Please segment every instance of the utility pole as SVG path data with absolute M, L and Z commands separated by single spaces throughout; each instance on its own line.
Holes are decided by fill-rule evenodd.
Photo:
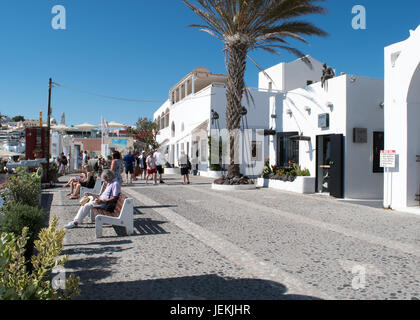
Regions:
M 49 183 L 50 182 L 49 177 L 49 171 L 50 151 L 50 126 L 51 108 L 51 104 L 52 84 L 52 78 L 50 78 L 49 81 L 49 85 L 48 104 L 47 123 L 47 163 L 46 168 L 47 172 L 46 173 L 47 183 Z

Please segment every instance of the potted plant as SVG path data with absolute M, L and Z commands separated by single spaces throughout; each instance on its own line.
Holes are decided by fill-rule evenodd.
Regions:
M 35 149 L 33 152 L 34 158 L 37 159 L 43 158 L 43 151 L 40 149 Z

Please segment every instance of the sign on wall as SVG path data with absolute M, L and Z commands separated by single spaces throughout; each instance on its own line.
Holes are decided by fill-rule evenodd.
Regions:
M 394 150 L 383 150 L 381 151 L 380 160 L 380 167 L 387 168 L 396 168 L 396 151 Z
M 127 139 L 112 139 L 112 145 L 121 146 L 127 146 Z
M 329 114 L 325 113 L 327 114 L 320 114 L 318 117 L 318 127 L 322 129 L 328 129 L 330 125 L 329 122 Z

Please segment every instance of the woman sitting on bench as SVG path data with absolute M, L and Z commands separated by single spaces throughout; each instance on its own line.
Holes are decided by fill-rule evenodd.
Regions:
M 71 229 L 76 228 L 82 223 L 84 219 L 89 213 L 93 208 L 97 208 L 102 209 L 106 211 L 113 212 L 121 192 L 121 185 L 118 179 L 116 179 L 114 173 L 109 170 L 105 170 L 102 174 L 102 179 L 106 182 L 107 186 L 103 193 L 99 196 L 87 193 L 86 196 L 91 196 L 95 198 L 80 208 L 74 220 L 65 226 L 66 229 Z
M 95 173 L 93 167 L 90 165 L 83 165 L 83 167 L 85 171 L 85 178 L 82 179 L 71 184 L 71 189 L 69 194 L 68 195 L 70 199 L 78 199 L 80 196 L 80 191 L 81 187 L 84 187 L 89 189 L 93 189 L 95 185 L 96 180 L 95 177 Z

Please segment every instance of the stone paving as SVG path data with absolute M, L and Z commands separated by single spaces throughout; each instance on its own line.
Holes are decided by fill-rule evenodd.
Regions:
M 135 199 L 135 235 L 127 238 L 121 230 L 110 227 L 104 228 L 104 238 L 96 239 L 94 224 L 85 224 L 80 228 L 68 231 L 65 240 L 65 253 L 70 255 L 66 271 L 76 273 L 81 279 L 82 299 L 131 299 L 152 300 L 213 299 L 218 300 L 344 299 L 418 299 L 420 290 L 420 216 L 389 211 L 342 202 L 321 196 L 300 195 L 265 189 L 228 193 L 211 190 L 211 179 L 192 177 L 192 185 L 186 186 L 181 185 L 179 176 L 168 176 L 165 185 L 152 186 L 139 182 L 123 187 L 123 192 Z M 58 188 L 52 190 L 51 216 L 56 213 L 62 226 L 73 218 L 78 208 L 78 201 L 66 199 L 67 189 Z

